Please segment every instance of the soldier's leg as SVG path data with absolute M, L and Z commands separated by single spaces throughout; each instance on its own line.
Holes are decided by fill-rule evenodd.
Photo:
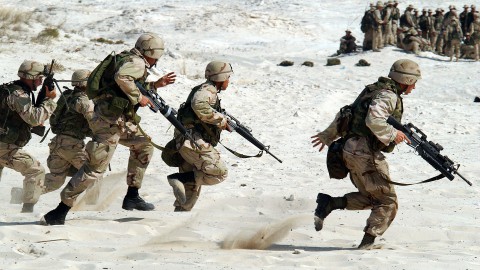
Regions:
M 367 220 L 367 224 L 364 230 L 365 235 L 359 248 L 367 248 L 372 247 L 375 237 L 382 235 L 387 229 L 395 218 L 398 208 L 397 197 L 393 185 L 387 182 L 389 178 L 388 166 L 383 156 L 375 158 L 372 157 L 368 158 L 344 154 L 347 166 L 357 172 L 355 178 L 352 174 L 352 180 L 360 192 L 354 193 L 346 194 L 347 202 L 347 209 L 352 210 L 371 209 L 370 217 Z
M 397 23 L 392 23 L 392 40 L 393 44 L 391 45 L 397 45 L 397 31 L 398 27 Z
M 94 127 L 95 127 L 93 140 L 87 143 L 85 150 L 87 155 L 87 160 L 77 173 L 73 176 L 61 193 L 62 202 L 68 206 L 71 207 L 78 196 L 90 186 L 101 178 L 106 170 L 115 151 L 122 132 L 119 127 L 115 125 L 111 125 L 99 118 L 95 118 L 92 122 Z
M 0 166 L 6 167 L 14 170 L 20 173 L 24 176 L 23 185 L 23 199 L 22 197 L 23 205 L 22 212 L 33 212 L 33 207 L 38 201 L 43 189 L 43 185 L 45 174 L 45 170 L 38 160 L 37 160 L 31 155 L 16 145 L 0 143 Z
M 57 135 L 49 145 L 50 149 L 50 154 L 47 160 L 47 165 L 51 172 L 45 175 L 45 193 L 53 191 L 61 187 L 64 183 L 66 178 L 70 171 L 72 166 L 78 170 L 84 164 L 86 159 L 85 146 L 83 140 L 76 139 L 69 136 Z
M 193 174 L 190 176 L 184 173 L 181 176 L 186 179 L 181 179 L 174 175 L 169 175 L 169 182 L 173 189 L 178 202 L 187 209 L 191 209 L 195 203 L 200 191 L 199 187 L 202 185 L 214 185 L 222 182 L 226 179 L 228 171 L 225 164 L 222 160 L 219 152 L 212 146 L 210 145 L 201 149 L 201 151 L 196 150 L 186 147 L 181 147 L 179 152 L 186 162 L 192 166 L 193 170 Z M 191 185 L 189 188 L 194 189 L 190 198 L 194 198 L 193 204 L 188 206 L 185 204 L 190 200 L 186 195 L 186 185 Z
M 378 32 L 377 30 L 373 30 L 372 33 L 372 51 L 376 52 L 380 51 L 378 49 Z
M 475 42 L 474 49 L 475 47 L 475 61 L 479 61 L 480 57 L 480 42 L 476 41 L 478 42 Z
M 136 133 L 123 133 L 119 142 L 119 143 L 130 148 L 130 153 L 128 165 L 127 180 L 128 189 L 122 205 L 122 209 L 131 210 L 135 209 L 145 211 L 149 211 L 154 209 L 154 205 L 146 202 L 139 196 L 138 191 L 141 187 L 145 172 L 149 164 L 153 154 L 154 148 L 149 139 L 138 130 Z
M 194 176 L 192 181 L 184 183 L 183 184 L 185 192 L 185 199 L 186 203 L 182 204 L 176 199 L 174 203 L 175 209 L 173 210 L 177 212 L 184 211 L 189 211 L 193 208 L 197 201 L 200 195 L 201 187 L 201 185 L 197 185 L 194 180 Z M 191 172 L 193 172 L 194 168 L 194 166 L 184 161 L 182 165 L 179 168 L 179 173 L 181 174 Z

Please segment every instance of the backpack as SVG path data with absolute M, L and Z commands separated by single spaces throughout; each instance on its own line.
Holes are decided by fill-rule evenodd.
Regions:
M 363 17 L 361 21 L 361 31 L 364 33 L 366 33 L 370 27 L 375 26 L 375 21 L 372 13 L 368 11 L 367 11 Z
M 116 56 L 115 52 L 112 52 L 93 70 L 88 78 L 87 83 L 86 93 L 89 99 L 93 99 L 98 96 L 99 96 L 102 91 L 103 90 L 109 86 L 103 86 L 101 85 L 102 79 L 103 74 L 112 62 L 113 61 L 115 61 L 115 56 Z
M 400 26 L 409 26 L 407 21 L 405 13 L 404 15 L 403 13 L 400 17 L 399 22 L 400 20 Z

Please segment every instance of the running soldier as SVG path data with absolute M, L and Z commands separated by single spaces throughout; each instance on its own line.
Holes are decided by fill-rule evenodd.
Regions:
M 190 211 L 194 206 L 199 196 L 202 185 L 215 185 L 224 181 L 227 176 L 227 167 L 221 158 L 220 154 L 215 148 L 220 139 L 220 135 L 223 130 L 232 131 L 227 122 L 227 118 L 220 112 L 222 110 L 218 93 L 227 89 L 230 77 L 233 73 L 233 71 L 230 64 L 222 61 L 212 61 L 207 66 L 205 72 L 206 81 L 192 89 L 186 101 L 181 107 L 178 112 L 178 118 L 186 128 L 191 130 L 195 143 L 199 145 L 200 149 L 197 148 L 194 143 L 187 138 L 183 136 L 176 129 L 175 134 L 176 147 L 184 160 L 183 164 L 179 167 L 179 173 L 175 173 L 168 176 L 168 182 L 172 186 L 174 194 L 176 198 L 174 211 Z
M 175 82 L 176 75 L 172 72 L 154 82 L 146 83 L 147 70 L 155 65 L 164 52 L 164 41 L 156 35 L 151 33 L 145 33 L 138 38 L 134 48 L 116 55 L 108 64 L 101 76 L 100 91 L 95 98 L 94 114 L 90 124 L 93 134 L 93 139 L 86 145 L 87 160 L 77 173 L 73 176 L 61 193 L 61 201 L 59 205 L 42 217 L 41 223 L 48 225 L 60 225 L 65 223 L 65 218 L 78 196 L 82 193 L 91 185 L 101 179 L 119 143 L 130 148 L 130 154 L 127 171 L 127 179 L 128 189 L 123 201 L 122 208 L 126 210 L 134 210 L 149 211 L 154 209 L 154 205 L 146 202 L 140 196 L 138 191 L 141 187 L 144 174 L 153 154 L 153 146 L 148 138 L 138 129 L 139 118 L 136 114 L 136 107 L 154 106 L 147 97 L 142 95 L 136 84 L 140 84 L 146 88 L 155 89 L 166 86 Z M 89 80 L 96 74 L 91 74 Z
M 46 85 L 45 98 L 40 104 L 41 105 L 35 108 L 35 96 L 33 92 L 43 83 L 44 73 L 44 65 L 34 61 L 25 60 L 20 66 L 18 70 L 18 75 L 20 79 L 0 86 L 0 133 L 0 167 L 4 167 L 12 169 L 20 173 L 25 177 L 23 181 L 23 206 L 21 212 L 33 212 L 34 205 L 38 202 L 39 198 L 42 193 L 45 174 L 45 169 L 36 158 L 22 149 L 31 140 L 32 127 L 41 126 L 50 116 L 56 108 L 56 104 L 54 100 L 56 96 L 56 88 L 50 89 Z
M 373 245 L 376 237 L 381 236 L 389 227 L 397 214 L 398 206 L 397 196 L 393 185 L 390 179 L 388 165 L 382 152 L 392 152 L 395 146 L 405 141 L 410 142 L 404 133 L 394 128 L 386 121 L 390 115 L 400 122 L 403 114 L 403 106 L 402 95 L 409 95 L 415 88 L 415 84 L 421 77 L 420 69 L 417 63 L 406 59 L 400 59 L 393 64 L 387 77 L 380 77 L 377 82 L 366 86 L 352 106 L 354 116 L 343 140 L 342 155 L 350 174 L 350 179 L 358 190 L 339 197 L 333 197 L 324 193 L 319 193 L 316 201 L 318 205 L 315 211 L 314 222 L 315 228 L 318 232 L 323 229 L 325 219 L 333 210 L 344 209 L 357 211 L 371 209 L 370 216 L 364 229 L 365 234 L 358 248 L 363 249 L 370 249 Z M 326 146 L 330 146 L 333 142 L 341 137 L 337 129 L 337 121 L 339 113 L 334 120 L 324 131 L 313 136 L 313 147 L 319 146 L 320 151 Z
M 82 166 L 86 160 L 86 156 L 84 139 L 88 136 L 91 137 L 92 133 L 89 124 L 93 116 L 94 110 L 94 106 L 93 101 L 88 98 L 86 91 L 87 80 L 90 74 L 90 70 L 76 70 L 72 75 L 72 85 L 74 89 L 69 89 L 63 92 L 62 97 L 59 98 L 56 109 L 50 118 L 50 128 L 55 135 L 49 144 L 50 154 L 47 160 L 47 165 L 50 171 L 45 177 L 45 188 L 44 193 L 46 193 L 59 189 L 64 183 L 67 176 L 73 176 Z

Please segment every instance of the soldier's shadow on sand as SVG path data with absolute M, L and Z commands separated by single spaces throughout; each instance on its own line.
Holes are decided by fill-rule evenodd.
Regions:
M 349 250 L 357 250 L 357 248 L 353 247 L 352 248 L 334 247 L 321 247 L 303 246 L 285 245 L 281 245 L 275 244 L 271 246 L 266 250 L 275 251 L 288 251 L 301 250 L 309 252 L 326 252 L 330 251 Z
M 30 225 L 40 225 L 39 221 L 27 221 L 23 222 L 0 222 L 0 227 L 7 226 L 13 226 Z

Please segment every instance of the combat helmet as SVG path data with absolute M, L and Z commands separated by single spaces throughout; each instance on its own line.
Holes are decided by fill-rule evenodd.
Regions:
M 228 80 L 231 75 L 233 72 L 231 65 L 229 63 L 221 61 L 211 61 L 207 66 L 205 70 L 205 78 L 210 81 L 217 82 L 222 82 Z
M 421 73 L 419 65 L 415 62 L 411 60 L 407 59 L 400 59 L 395 62 L 392 66 L 388 75 L 390 78 L 399 83 L 407 85 L 411 85 L 415 84 L 417 80 L 421 79 Z
M 35 61 L 25 60 L 20 66 L 17 73 L 20 78 L 28 79 L 33 80 L 37 79 L 44 74 L 44 65 L 40 63 Z
M 76 70 L 72 75 L 72 79 L 71 77 L 72 82 L 72 86 L 85 87 L 87 86 L 87 80 L 91 72 L 88 70 L 83 69 L 79 70 Z
M 164 50 L 164 40 L 155 34 L 151 33 L 145 33 L 140 36 L 137 40 L 135 46 L 136 49 L 139 50 L 142 55 L 155 59 L 159 59 L 163 54 Z

